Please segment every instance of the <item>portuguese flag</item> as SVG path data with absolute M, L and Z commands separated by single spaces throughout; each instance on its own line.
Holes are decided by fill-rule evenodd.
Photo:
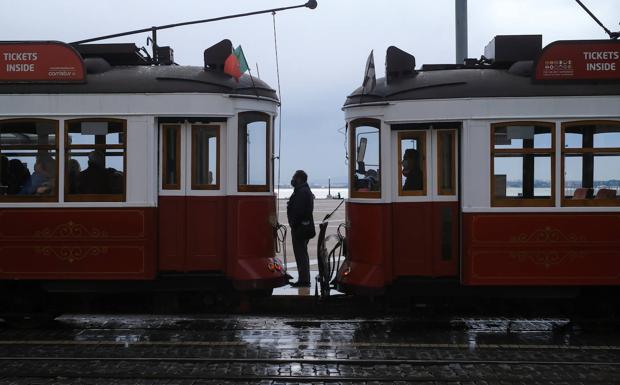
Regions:
M 241 45 L 234 49 L 230 56 L 225 60 L 224 67 L 224 72 L 235 78 L 237 83 L 242 74 L 249 70 L 249 66 L 248 65 L 244 54 Z

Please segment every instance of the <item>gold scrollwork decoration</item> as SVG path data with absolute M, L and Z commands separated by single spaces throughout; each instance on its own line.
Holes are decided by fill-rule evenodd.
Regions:
M 511 237 L 510 241 L 513 243 L 551 243 L 582 242 L 586 241 L 585 236 L 574 234 L 573 233 L 567 234 L 563 233 L 561 230 L 547 226 L 543 229 L 535 229 L 531 234 L 524 233 Z
M 521 263 L 530 260 L 534 265 L 543 266 L 547 269 L 552 268 L 550 267 L 560 265 L 567 262 L 576 260 L 585 256 L 584 252 L 576 251 L 564 251 L 560 252 L 556 251 L 516 251 L 510 253 L 510 257 Z
M 34 236 L 41 238 L 103 238 L 108 236 L 107 232 L 97 228 L 93 228 L 89 229 L 84 225 L 72 221 L 59 225 L 53 229 L 48 227 L 38 231 L 35 231 Z
M 48 256 L 53 256 L 62 261 L 72 263 L 83 260 L 88 257 L 93 257 L 108 253 L 108 247 L 100 246 L 85 247 L 75 246 L 70 246 L 56 247 L 46 246 L 44 247 L 36 247 L 35 250 L 37 254 Z

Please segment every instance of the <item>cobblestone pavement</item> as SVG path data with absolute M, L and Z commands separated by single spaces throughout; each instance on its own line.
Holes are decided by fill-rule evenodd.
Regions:
M 32 330 L 12 329 L 0 323 L 0 384 L 271 384 L 447 384 L 616 384 L 620 382 L 620 329 L 613 322 L 602 328 L 585 328 L 567 319 L 453 318 L 439 320 L 403 317 L 341 319 L 333 318 L 230 316 L 194 317 L 133 315 L 129 316 L 65 316 L 51 326 Z

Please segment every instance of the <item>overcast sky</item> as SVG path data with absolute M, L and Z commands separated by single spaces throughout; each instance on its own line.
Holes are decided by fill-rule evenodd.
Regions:
M 418 66 L 427 63 L 454 63 L 454 0 L 319 0 L 318 8 L 314 10 L 304 8 L 281 12 L 276 15 L 282 97 L 282 183 L 286 183 L 295 169 L 304 168 L 313 182 L 321 182 L 329 177 L 345 181 L 346 170 L 343 136 L 337 131 L 345 124 L 341 107 L 347 95 L 361 84 L 365 62 L 370 50 L 374 48 L 377 77 L 383 77 L 385 49 L 392 44 L 415 55 Z M 109 0 L 101 1 L 53 0 L 0 0 L 1 40 L 57 40 L 69 42 L 96 36 L 159 25 L 285 6 L 301 4 L 306 0 L 231 0 L 227 1 L 195 0 Z M 543 45 L 556 40 L 607 38 L 601 28 L 572 0 L 468 0 L 469 57 L 480 57 L 486 44 L 497 34 L 543 34 Z M 162 31 L 158 33 L 159 44 L 173 46 L 176 63 L 187 65 L 202 65 L 204 49 L 226 37 L 236 46 L 242 44 L 247 59 L 254 71 L 259 66 L 261 78 L 277 88 L 272 17 L 267 14 Z M 612 32 L 619 30 L 620 0 L 582 0 Z M 105 42 L 133 42 L 140 46 L 146 45 L 146 33 Z

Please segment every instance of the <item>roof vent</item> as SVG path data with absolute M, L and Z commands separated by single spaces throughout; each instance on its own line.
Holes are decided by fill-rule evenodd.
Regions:
M 389 83 L 400 78 L 409 77 L 416 74 L 415 67 L 415 57 L 412 55 L 394 46 L 390 46 L 387 50 L 385 63 L 386 67 L 386 78 L 388 83 Z
M 494 37 L 485 48 L 484 55 L 487 59 L 491 59 L 496 63 L 502 63 L 507 64 L 519 61 L 526 61 L 535 60 L 542 51 L 542 35 L 499 35 Z
M 224 71 L 224 64 L 227 58 L 231 55 L 232 49 L 232 44 L 230 40 L 225 39 L 204 50 L 204 65 L 205 69 L 222 72 Z
M 99 57 L 90 57 L 84 59 L 85 66 L 88 74 L 96 74 L 103 73 L 109 71 L 111 67 L 110 63 L 103 58 Z
M 507 72 L 511 73 L 511 74 L 523 77 L 531 77 L 533 72 L 534 66 L 534 61 L 518 61 L 511 65 Z

